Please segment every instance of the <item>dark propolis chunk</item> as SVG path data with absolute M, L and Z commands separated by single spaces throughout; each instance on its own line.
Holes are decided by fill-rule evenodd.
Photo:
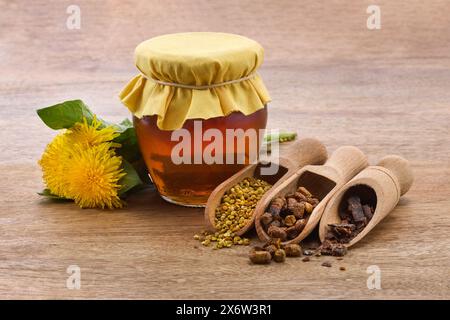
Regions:
M 320 250 L 321 254 L 325 255 L 338 256 L 343 256 L 347 253 L 347 249 L 344 244 L 333 242 L 334 241 L 325 240 L 322 244 L 320 248 Z
M 364 205 L 362 206 L 363 212 L 368 221 L 370 221 L 371 218 L 372 220 L 373 214 L 373 209 L 368 205 Z
M 352 196 L 348 198 L 348 210 L 350 211 L 354 221 L 357 223 L 366 221 L 366 218 L 363 211 L 360 198 L 356 196 Z
M 347 238 L 351 237 L 353 232 L 356 228 L 357 227 L 353 224 L 351 224 L 345 223 L 347 224 L 340 223 L 342 224 L 330 224 L 331 229 L 336 237 L 336 238 L 340 239 L 343 238 Z
M 325 236 L 325 239 L 320 248 L 322 255 L 342 256 L 346 254 L 347 250 L 346 244 L 350 242 L 355 237 L 364 229 L 373 216 L 374 210 L 371 204 L 365 202 L 363 197 L 363 205 L 361 202 L 361 198 L 355 194 L 346 199 L 346 204 L 344 201 L 345 209 L 338 212 L 341 219 L 341 223 L 329 224 L 329 228 Z

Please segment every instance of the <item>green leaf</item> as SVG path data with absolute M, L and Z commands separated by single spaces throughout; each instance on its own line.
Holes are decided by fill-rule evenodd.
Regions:
M 46 188 L 46 189 L 42 190 L 44 191 L 38 192 L 39 195 L 44 196 L 50 199 L 64 201 L 71 201 L 70 199 L 63 197 L 62 197 L 52 194 L 50 190 Z
M 132 127 L 133 127 L 133 124 L 129 118 L 124 119 L 121 123 L 120 121 L 119 125 L 120 125 L 127 128 Z
M 114 126 L 117 132 L 122 133 L 130 129 L 130 128 L 134 129 L 133 124 L 128 118 L 127 118 L 118 124 L 114 124 L 103 121 L 101 122 L 105 125 Z
M 82 122 L 84 117 L 90 124 L 94 116 L 87 105 L 85 105 L 83 101 L 79 100 L 70 100 L 48 107 L 37 110 L 37 113 L 43 122 L 49 127 L 55 130 L 74 127 L 72 126 L 78 122 Z
M 116 149 L 116 152 L 129 162 L 133 162 L 138 160 L 138 159 L 142 158 L 139 147 L 136 135 L 134 128 L 130 128 L 120 133 L 121 134 L 114 139 L 114 142 L 122 144 L 120 148 Z
M 114 142 L 122 144 L 120 148 L 116 149 L 117 154 L 121 156 L 131 164 L 137 173 L 141 180 L 144 186 L 153 184 L 149 177 L 147 169 L 140 150 L 136 133 L 135 129 L 133 125 L 132 121 L 126 118 L 116 126 L 120 135 L 114 139 Z
M 123 169 L 126 174 L 126 175 L 119 180 L 119 184 L 121 185 L 121 189 L 119 191 L 119 196 L 121 196 L 125 194 L 125 193 L 133 188 L 143 184 L 138 174 L 134 168 L 129 162 L 124 159 L 122 159 L 122 165 Z
M 127 160 L 127 161 L 132 163 L 142 158 L 140 151 L 136 134 L 135 129 L 132 122 L 128 118 L 124 120 L 119 124 L 115 125 L 120 135 L 114 139 L 114 142 L 121 144 L 121 148 L 117 149 L 117 153 Z
M 153 184 L 153 183 L 149 176 L 147 167 L 143 158 L 141 157 L 135 161 L 131 162 L 131 163 L 134 168 L 145 186 L 149 186 Z
M 277 140 L 280 142 L 285 142 L 295 140 L 297 137 L 297 133 L 295 132 L 289 132 L 285 133 L 273 134 L 265 135 L 264 140 L 266 142 L 270 142 L 273 140 L 279 139 Z

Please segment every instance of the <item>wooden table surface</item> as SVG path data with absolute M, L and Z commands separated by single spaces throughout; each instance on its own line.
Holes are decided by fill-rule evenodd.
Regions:
M 450 24 L 448 0 L 375 1 L 381 7 L 381 30 L 368 30 L 366 9 L 373 1 L 261 1 L 151 1 L 113 0 L 105 2 L 77 0 L 81 10 L 81 30 L 68 30 L 66 9 L 73 1 L 0 1 L 0 121 L 1 127 L 0 184 L 0 298 L 66 298 L 285 299 L 450 298 Z M 316 137 L 323 141 L 331 152 L 341 145 L 356 145 L 367 153 L 372 164 L 385 155 L 395 153 L 410 159 L 416 176 L 415 184 L 393 212 L 341 261 L 322 257 L 306 263 L 298 259 L 289 259 L 284 265 L 254 266 L 247 264 L 247 247 L 217 251 L 200 247 L 192 236 L 204 227 L 202 209 L 189 209 L 165 203 L 154 191 L 146 190 L 129 198 L 127 209 L 112 211 L 82 210 L 71 203 L 53 203 L 43 200 L 36 194 L 43 186 L 37 161 L 46 145 L 55 134 L 40 122 L 34 110 L 68 99 L 84 99 L 96 113 L 113 122 L 129 116 L 116 95 L 136 71 L 133 64 L 133 48 L 142 40 L 161 34 L 184 31 L 219 31 L 243 34 L 258 41 L 265 47 L 266 57 L 261 73 L 272 96 L 268 127 L 297 130 L 301 136 Z M 66 289 L 67 269 L 70 264 L 81 267 L 81 289 Z M 381 290 L 369 290 L 366 284 L 369 265 L 378 265 L 381 271 Z M 331 269 L 320 266 L 323 261 L 332 261 Z

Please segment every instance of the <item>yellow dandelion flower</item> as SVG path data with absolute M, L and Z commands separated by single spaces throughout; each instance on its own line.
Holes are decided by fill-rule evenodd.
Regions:
M 68 139 L 74 144 L 80 144 L 86 147 L 90 147 L 98 145 L 102 143 L 112 141 L 115 137 L 119 136 L 114 127 L 110 126 L 100 128 L 101 124 L 94 115 L 92 123 L 88 125 L 86 118 L 83 119 L 83 122 L 76 123 L 71 129 L 68 135 Z M 119 144 L 113 144 L 112 147 L 119 147 Z
M 64 176 L 65 172 L 64 164 L 69 160 L 70 156 L 69 151 L 67 147 L 68 145 L 67 130 L 65 132 L 58 134 L 47 146 L 41 158 L 38 162 L 42 169 L 43 174 L 43 178 L 48 188 L 52 194 L 62 197 L 66 197 L 67 181 Z
M 114 149 L 120 145 L 111 141 L 119 135 L 112 126 L 100 129 L 101 123 L 94 117 L 92 124 L 88 124 L 86 118 L 82 123 L 78 123 L 71 129 L 57 135 L 46 148 L 39 162 L 43 172 L 43 179 L 51 193 L 61 197 L 72 199 L 82 208 L 115 208 L 122 207 L 123 203 L 118 194 L 120 189 L 119 180 L 126 174 L 122 168 L 122 158 L 116 155 Z
M 66 166 L 65 180 L 68 182 L 67 193 L 81 208 L 92 208 L 96 207 L 105 208 L 119 208 L 123 206 L 123 201 L 118 197 L 118 192 L 121 187 L 118 182 L 125 174 L 121 168 L 122 160 L 120 156 L 116 156 L 114 152 L 111 148 L 111 143 L 103 143 L 89 148 L 83 148 L 82 145 L 74 145 L 71 153 L 72 157 Z

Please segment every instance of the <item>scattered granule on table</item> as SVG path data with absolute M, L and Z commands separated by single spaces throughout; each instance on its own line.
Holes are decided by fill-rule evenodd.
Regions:
M 286 253 L 284 249 L 278 249 L 274 252 L 273 259 L 274 261 L 280 263 L 280 262 L 284 262 L 286 258 Z
M 263 248 L 255 247 L 250 251 L 249 257 L 250 261 L 254 264 L 268 264 L 270 263 L 272 258 L 271 254 L 267 251 L 266 252 Z
M 194 239 L 200 241 L 203 246 L 210 246 L 210 244 L 215 243 L 214 249 L 228 248 L 234 245 L 250 245 L 250 239 L 241 237 L 236 235 L 232 232 L 228 231 L 222 234 L 219 232 L 212 233 L 208 231 L 203 231 L 202 233 L 194 235 Z
M 283 245 L 280 239 L 273 239 L 261 247 L 254 247 L 250 250 L 249 254 L 249 258 L 252 263 L 257 264 L 263 264 L 268 263 L 272 260 L 278 263 L 286 262 L 286 257 L 300 257 L 302 254 L 302 250 L 300 244 L 289 244 Z M 258 257 L 260 256 L 269 261 L 260 262 Z
M 315 251 L 316 250 L 309 249 L 305 249 L 303 252 L 304 255 L 306 256 L 310 256 L 314 255 Z

